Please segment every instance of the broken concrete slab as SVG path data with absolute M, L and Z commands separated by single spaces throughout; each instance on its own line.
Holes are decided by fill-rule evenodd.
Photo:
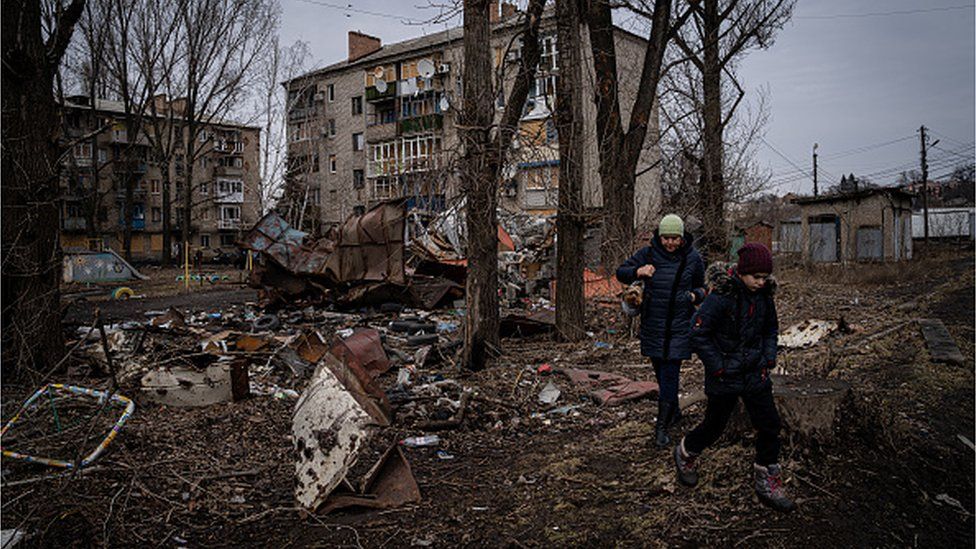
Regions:
M 918 322 L 933 361 L 943 363 L 947 363 L 955 365 L 961 365 L 966 361 L 964 357 L 942 321 L 938 319 L 919 319 Z

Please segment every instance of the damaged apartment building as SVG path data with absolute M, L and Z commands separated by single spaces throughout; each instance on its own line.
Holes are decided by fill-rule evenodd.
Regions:
M 136 178 L 132 195 L 131 258 L 144 261 L 159 261 L 163 247 L 163 185 L 169 180 L 172 257 L 178 258 L 184 203 L 184 187 L 188 162 L 193 162 L 192 208 L 189 241 L 191 252 L 201 251 L 205 258 L 237 252 L 237 238 L 260 218 L 259 128 L 226 121 L 203 123 L 197 133 L 194 159 L 185 158 L 183 137 L 187 134 L 181 122 L 182 99 L 169 100 L 163 95 L 154 97 L 156 117 L 146 114 L 141 135 L 127 136 L 123 103 L 99 99 L 93 104 L 88 96 L 68 96 L 62 106 L 65 142 L 71 146 L 64 159 L 62 172 L 61 245 L 67 251 L 79 249 L 99 250 L 106 247 L 122 252 L 125 215 L 126 152 L 135 149 L 136 164 L 131 168 Z M 172 137 L 173 152 L 168 162 L 160 160 L 153 141 L 156 131 L 170 124 L 175 125 Z M 158 135 L 171 135 L 163 130 Z
M 313 230 L 325 230 L 385 199 L 406 198 L 410 208 L 434 213 L 445 209 L 460 193 L 456 164 L 461 153 L 457 117 L 461 99 L 463 68 L 463 29 L 459 27 L 384 46 L 378 38 L 358 32 L 348 32 L 348 59 L 284 82 L 288 95 L 287 131 L 288 163 L 285 194 L 290 218 Z M 502 208 L 509 213 L 548 216 L 556 212 L 558 185 L 558 141 L 552 114 L 555 104 L 558 48 L 554 10 L 547 8 L 540 29 L 541 60 L 524 109 L 519 135 L 513 144 L 499 184 Z M 524 15 L 511 4 L 494 2 L 491 7 L 493 60 L 497 81 L 496 117 L 500 117 L 521 60 L 520 37 Z M 585 206 L 597 209 L 602 204 L 598 164 L 593 67 L 587 32 L 583 29 L 581 56 L 587 68 L 583 78 L 584 155 L 583 159 Z M 660 173 L 655 163 L 661 156 L 654 137 L 659 129 L 656 109 L 637 173 L 636 219 L 647 219 L 657 213 L 660 200 Z M 621 85 L 621 106 L 625 127 L 636 91 L 647 41 L 618 27 L 616 34 L 617 63 Z

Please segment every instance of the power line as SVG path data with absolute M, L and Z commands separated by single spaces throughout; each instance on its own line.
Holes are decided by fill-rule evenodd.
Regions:
M 908 140 L 916 139 L 914 135 L 910 135 L 885 142 L 869 145 L 859 147 L 845 151 L 824 155 L 822 158 L 826 160 L 835 159 L 858 154 L 890 145 Z
M 974 158 L 972 154 L 967 155 L 961 154 L 958 152 L 948 150 L 943 148 L 936 145 L 930 145 L 931 147 L 947 153 L 951 154 L 968 161 L 973 162 Z M 962 150 L 970 150 L 974 148 L 974 145 L 970 145 Z
M 397 20 L 409 24 L 421 24 L 426 22 L 400 15 L 354 8 L 352 4 L 342 5 L 325 2 L 317 0 L 296 0 L 304 3 L 360 14 Z
M 929 132 L 935 134 L 939 136 L 943 139 L 951 142 L 957 146 L 964 147 L 973 146 L 973 141 L 967 144 L 957 140 L 941 132 L 927 128 Z
M 975 7 L 972 3 L 965 5 L 961 5 L 921 9 L 883 12 L 875 12 L 855 14 L 840 14 L 822 15 L 794 16 L 795 19 L 827 20 L 836 19 L 857 18 L 891 16 L 902 15 L 912 15 L 936 12 L 942 12 L 965 9 L 971 9 Z

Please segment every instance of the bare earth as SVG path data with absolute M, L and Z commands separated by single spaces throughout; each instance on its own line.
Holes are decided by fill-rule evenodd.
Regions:
M 424 497 L 421 503 L 393 510 L 310 515 L 295 509 L 291 412 L 295 401 L 264 396 L 197 409 L 179 409 L 143 403 L 93 470 L 76 477 L 17 483 L 51 474 L 48 469 L 3 459 L 3 527 L 27 531 L 27 546 L 326 546 L 330 547 L 471 546 L 581 546 L 862 547 L 867 546 L 972 547 L 974 540 L 974 452 L 959 436 L 974 441 L 974 293 L 972 249 L 954 247 L 907 265 L 780 269 L 778 303 L 782 328 L 808 318 L 843 319 L 856 328 L 851 334 L 834 334 L 812 349 L 780 355 L 788 374 L 824 376 L 848 381 L 855 391 L 833 444 L 814 448 L 785 440 L 782 460 L 789 490 L 801 507 L 792 515 L 779 515 L 758 505 L 750 485 L 751 441 L 724 438 L 701 458 L 699 488 L 688 489 L 676 484 L 668 452 L 652 448 L 654 402 L 640 400 L 609 408 L 597 407 L 563 377 L 552 378 L 563 391 L 556 405 L 584 404 L 572 414 L 529 417 L 547 409 L 535 398 L 548 379 L 533 372 L 540 363 L 616 371 L 638 380 L 654 377 L 615 309 L 593 308 L 589 318 L 593 339 L 572 345 L 542 338 L 504 341 L 504 354 L 486 371 L 463 375 L 444 363 L 438 371 L 507 406 L 475 401 L 462 428 L 441 433 L 441 447 L 405 450 Z M 254 300 L 253 291 L 229 285 L 211 292 L 102 305 L 107 316 L 142 319 L 142 311 L 173 305 L 201 312 Z M 963 367 L 933 363 L 915 323 L 864 344 L 863 338 L 918 317 L 942 319 L 967 359 Z M 3 418 L 8 419 L 33 386 L 3 386 Z M 412 420 L 397 421 L 379 436 L 386 442 L 420 434 Z M 682 367 L 682 391 L 701 388 L 701 365 L 694 359 Z M 701 403 L 686 410 L 678 431 L 691 429 L 704 411 Z M 67 315 L 78 324 L 86 324 L 92 306 L 73 305 Z M 105 380 L 62 377 L 58 379 L 95 387 Z M 385 387 L 394 385 L 395 369 L 380 379 Z M 437 459 L 435 449 L 447 450 L 454 459 Z

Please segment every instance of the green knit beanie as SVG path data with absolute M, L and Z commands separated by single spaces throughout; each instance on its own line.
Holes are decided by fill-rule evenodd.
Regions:
M 673 214 L 669 214 L 664 216 L 659 223 L 658 231 L 659 235 L 666 236 L 684 236 L 684 221 L 677 215 Z

